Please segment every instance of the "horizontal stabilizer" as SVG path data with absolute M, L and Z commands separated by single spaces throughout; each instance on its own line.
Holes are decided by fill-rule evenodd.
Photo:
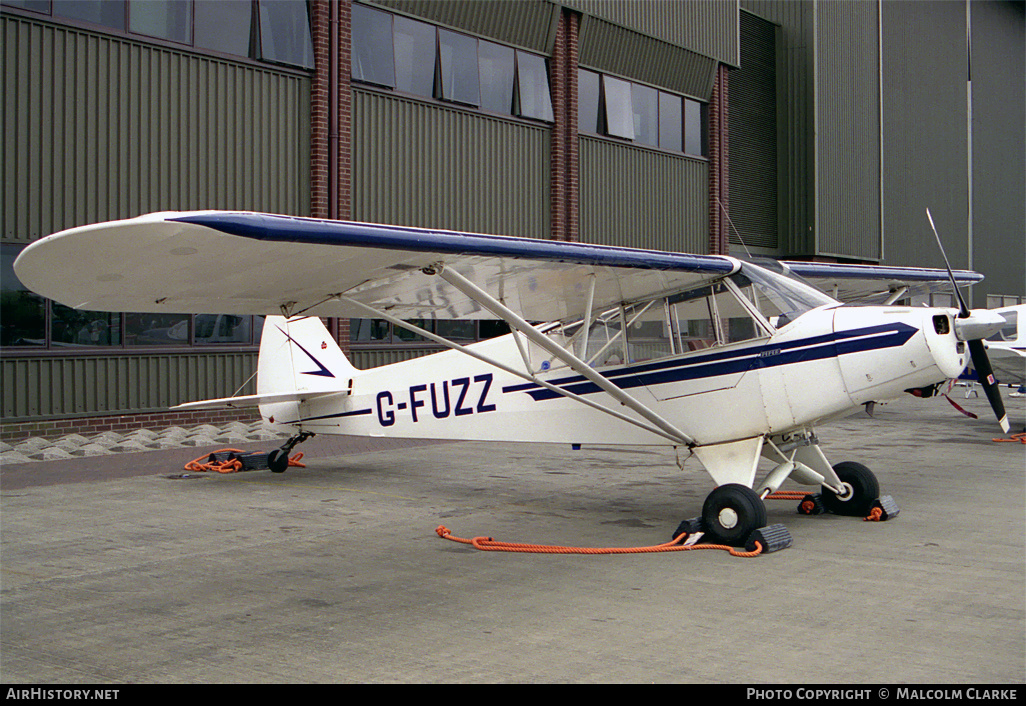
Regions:
M 267 394 L 258 394 L 215 399 L 184 403 L 171 408 L 175 410 L 189 411 L 232 408 L 250 408 L 265 404 L 292 402 L 304 402 L 316 399 L 322 399 L 335 396 L 346 396 L 350 393 L 346 390 L 334 391 L 297 391 Z

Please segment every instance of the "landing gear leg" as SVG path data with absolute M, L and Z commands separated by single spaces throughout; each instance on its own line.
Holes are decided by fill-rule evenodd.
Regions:
M 279 448 L 272 451 L 268 457 L 268 466 L 271 471 L 275 473 L 282 473 L 287 469 L 289 461 L 289 454 L 293 448 L 300 443 L 315 435 L 313 432 L 301 431 L 300 433 L 290 438 Z

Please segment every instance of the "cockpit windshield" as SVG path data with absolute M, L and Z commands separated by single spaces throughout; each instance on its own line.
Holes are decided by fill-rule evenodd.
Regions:
M 729 277 L 733 282 L 756 308 L 777 328 L 781 328 L 810 310 L 838 302 L 814 287 L 798 280 L 747 262 L 742 265 L 741 271 Z

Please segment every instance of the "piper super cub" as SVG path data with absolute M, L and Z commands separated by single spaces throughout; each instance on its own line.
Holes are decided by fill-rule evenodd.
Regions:
M 272 471 L 284 471 L 292 446 L 314 433 L 417 438 L 685 447 L 701 462 L 717 486 L 705 500 L 700 524 L 710 540 L 739 547 L 767 522 L 764 499 L 788 479 L 820 490 L 821 506 L 834 513 L 865 516 L 880 498 L 877 479 L 862 464 L 828 462 L 813 431 L 818 423 L 909 391 L 926 389 L 961 373 L 969 361 L 967 345 L 986 363 L 981 341 L 1004 322 L 985 310 L 844 306 L 818 289 L 767 267 L 724 256 L 697 255 L 249 213 L 213 212 L 159 213 L 62 231 L 30 244 L 14 263 L 17 275 L 28 288 L 65 305 L 88 310 L 265 315 L 255 395 L 183 404 L 184 409 L 258 405 L 263 418 L 295 434 L 268 458 Z M 367 370 L 353 368 L 320 321 L 321 316 L 388 320 L 454 350 Z M 972 272 L 817 265 L 840 281 L 900 277 L 915 287 L 974 283 L 983 277 Z M 409 320 L 502 319 L 512 333 L 464 347 Z M 774 464 L 760 482 L 755 476 L 762 457 Z M 994 410 L 1008 431 L 999 395 Z

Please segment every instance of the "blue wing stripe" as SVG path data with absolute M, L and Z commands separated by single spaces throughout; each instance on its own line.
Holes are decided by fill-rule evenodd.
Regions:
M 385 225 L 354 223 L 252 213 L 201 213 L 173 218 L 168 220 L 199 225 L 233 235 L 265 241 L 350 246 L 426 252 L 518 258 L 564 263 L 657 270 L 726 274 L 734 271 L 738 266 L 735 260 L 720 256 L 673 253 L 580 243 L 420 229 Z

